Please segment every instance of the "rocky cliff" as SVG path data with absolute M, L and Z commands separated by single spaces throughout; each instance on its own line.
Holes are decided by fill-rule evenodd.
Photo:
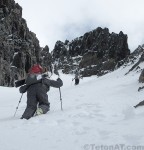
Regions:
M 26 73 L 28 72 L 28 70 L 33 63 L 41 61 L 40 60 L 40 51 L 41 49 L 39 45 L 39 42 L 35 34 L 28 29 L 26 21 L 22 16 L 22 8 L 13 0 L 1 0 L 0 3 L 0 85 L 3 86 L 13 86 L 14 82 L 14 80 L 24 78 Z
M 75 68 L 79 68 L 81 70 L 81 74 L 84 76 L 98 75 L 99 76 L 111 71 L 112 71 L 116 68 L 117 68 L 123 64 L 122 60 L 129 56 L 130 52 L 127 42 L 127 35 L 123 34 L 121 30 L 119 34 L 113 33 L 110 34 L 108 28 L 101 29 L 103 28 L 99 27 L 98 28 L 90 32 L 86 33 L 82 36 L 78 38 L 77 38 L 70 42 L 66 40 L 64 43 L 58 40 L 52 53 L 52 54 L 55 60 L 59 61 L 59 67 L 64 70 L 62 71 L 65 73 L 72 73 Z

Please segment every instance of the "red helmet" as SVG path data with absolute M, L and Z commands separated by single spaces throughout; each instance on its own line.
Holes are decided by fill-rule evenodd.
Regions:
M 40 65 L 36 64 L 34 65 L 30 68 L 29 73 L 42 73 L 43 71 L 43 69 Z

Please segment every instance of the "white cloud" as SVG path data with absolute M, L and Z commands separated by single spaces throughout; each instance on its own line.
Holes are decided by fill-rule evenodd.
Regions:
M 128 41 L 129 47 L 132 51 L 139 45 L 144 43 L 144 31 L 143 27 L 144 23 L 144 11 L 143 7 L 144 1 L 142 0 L 83 0 L 43 0 L 39 1 L 33 0 L 14 0 L 22 6 L 23 10 L 23 16 L 27 21 L 28 26 L 31 31 L 35 32 L 37 36 L 40 41 L 41 46 L 45 46 L 47 44 L 50 48 L 52 50 L 56 41 L 59 40 L 64 41 L 67 39 L 71 40 L 75 38 L 84 34 L 84 33 L 94 29 L 98 27 L 105 27 L 109 28 L 110 32 L 114 32 L 118 33 L 121 31 L 128 35 Z

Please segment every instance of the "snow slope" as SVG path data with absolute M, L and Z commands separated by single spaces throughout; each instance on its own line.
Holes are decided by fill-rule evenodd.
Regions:
M 73 76 L 69 75 L 65 75 L 61 73 L 61 77 L 64 82 L 64 85 L 61 89 L 63 104 L 63 112 L 60 108 L 60 99 L 59 90 L 55 88 L 51 88 L 49 92 L 49 100 L 51 104 L 51 111 L 44 115 L 34 117 L 29 120 L 19 119 L 21 116 L 26 106 L 26 93 L 23 97 L 16 115 L 17 116 L 13 117 L 15 110 L 21 95 L 17 88 L 12 88 L 0 87 L 0 150 L 93 150 L 98 148 L 102 149 L 102 146 L 105 146 L 105 150 L 108 146 L 113 145 L 113 146 L 123 144 L 127 148 L 129 145 L 132 150 L 133 146 L 142 146 L 144 139 L 143 133 L 144 129 L 144 106 L 136 109 L 132 107 L 143 99 L 143 91 L 139 92 L 137 90 L 142 84 L 138 83 L 138 78 L 140 73 L 133 72 L 125 76 L 124 74 L 130 69 L 130 66 L 126 68 L 121 68 L 113 72 L 101 77 L 94 76 L 82 79 L 77 87 L 72 80 Z M 56 79 L 55 75 L 52 79 Z

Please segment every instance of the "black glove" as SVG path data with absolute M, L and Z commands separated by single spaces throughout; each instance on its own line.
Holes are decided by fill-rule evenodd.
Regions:
M 61 81 L 61 82 L 63 81 L 59 78 L 58 77 L 57 81 Z
M 21 86 L 19 89 L 20 94 L 21 93 L 25 93 L 27 91 L 28 87 L 27 85 L 23 85 L 25 86 Z
M 63 81 L 59 78 L 57 80 L 61 85 L 62 86 L 63 85 Z

